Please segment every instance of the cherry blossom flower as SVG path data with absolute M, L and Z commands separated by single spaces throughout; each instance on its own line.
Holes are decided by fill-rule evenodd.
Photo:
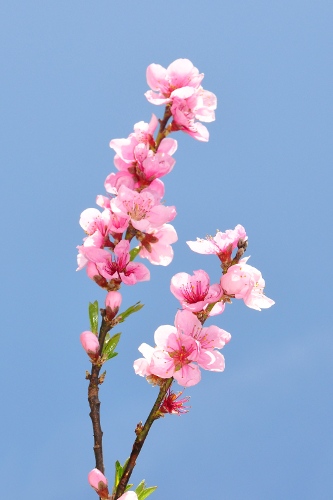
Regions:
M 176 231 L 171 224 L 164 224 L 158 230 L 154 230 L 150 233 L 146 233 L 139 239 L 141 244 L 139 253 L 140 257 L 148 259 L 152 264 L 167 266 L 172 261 L 174 253 L 171 244 L 176 242 L 178 238 Z
M 265 282 L 259 270 L 247 264 L 246 263 L 249 257 L 240 260 L 238 264 L 231 266 L 228 270 L 226 274 L 222 275 L 220 282 L 225 294 L 233 296 L 237 299 L 243 299 L 246 305 L 251 308 L 258 310 L 271 307 L 275 302 L 271 299 L 265 296 L 263 292 L 265 286 Z
M 221 349 L 231 338 L 229 333 L 215 326 L 203 328 L 197 317 L 188 310 L 178 311 L 175 320 L 175 326 L 163 325 L 156 329 L 154 336 L 156 347 L 152 347 L 147 344 L 141 344 L 139 350 L 145 357 L 134 361 L 134 369 L 136 374 L 147 377 L 154 375 L 163 379 L 173 377 L 181 386 L 188 387 L 197 384 L 201 378 L 199 366 L 204 369 L 211 371 L 223 371 L 225 367 L 224 357 L 215 348 Z
M 98 209 L 92 208 L 88 208 L 81 213 L 80 220 L 79 222 L 81 226 L 88 235 L 88 238 L 85 238 L 85 246 L 95 246 L 100 248 L 104 247 L 105 243 L 108 239 L 108 234 L 111 215 L 110 210 L 106 209 L 101 213 Z
M 108 485 L 108 481 L 104 474 L 96 468 L 95 467 L 88 475 L 88 481 L 91 487 L 96 491 L 100 498 L 107 499 L 109 498 Z
M 216 348 L 219 349 L 223 348 L 231 339 L 230 333 L 214 325 L 207 327 L 203 327 L 197 317 L 189 311 L 185 310 L 177 311 L 175 318 L 175 325 L 179 333 L 193 337 L 200 345 L 200 350 L 205 349 L 211 350 Z
M 154 354 L 155 349 L 151 346 L 145 343 L 143 343 L 139 346 L 138 350 L 143 354 L 144 358 L 140 358 L 134 361 L 133 367 L 136 374 L 145 377 L 149 376 L 153 374 L 150 368 L 151 363 L 153 354 Z
M 170 138 L 164 138 L 159 145 L 158 151 L 155 151 L 156 145 L 153 135 L 158 123 L 156 116 L 154 114 L 150 123 L 140 122 L 134 125 L 134 133 L 130 134 L 127 139 L 113 139 L 110 143 L 110 147 L 114 149 L 116 153 L 114 160 L 114 164 L 120 172 L 116 178 L 125 181 L 127 186 L 133 189 L 141 188 L 149 185 L 155 179 L 163 176 L 170 172 L 175 164 L 175 160 L 170 156 L 177 150 L 177 141 Z M 130 177 L 133 183 L 131 184 Z
M 172 276 L 170 289 L 173 294 L 180 302 L 183 308 L 195 312 L 203 311 L 207 305 L 211 303 L 216 302 L 222 297 L 223 292 L 221 287 L 218 283 L 210 286 L 210 279 L 207 273 L 202 270 L 195 271 L 193 276 L 183 272 Z
M 167 69 L 158 64 L 152 64 L 148 66 L 146 74 L 148 84 L 152 90 L 145 93 L 145 95 L 149 102 L 156 104 L 166 104 L 170 102 L 170 98 L 174 90 L 185 87 L 191 87 L 195 89 L 199 88 L 204 75 L 202 72 L 200 75 L 198 69 L 193 66 L 192 62 L 187 59 L 178 59 L 169 65 Z M 157 94 L 153 92 L 155 90 Z
M 202 254 L 214 254 L 218 256 L 222 262 L 224 262 L 229 259 L 230 260 L 232 252 L 237 246 L 240 240 L 247 241 L 247 236 L 244 227 L 239 224 L 232 230 L 227 230 L 224 232 L 218 231 L 214 237 L 208 236 L 204 239 L 199 238 L 195 241 L 187 241 L 188 246 L 190 247 L 192 251 Z
M 209 139 L 209 133 L 206 127 L 200 123 L 195 121 L 195 119 L 206 122 L 209 122 L 215 120 L 215 115 L 214 111 L 217 105 L 217 100 L 214 94 L 203 89 L 196 91 L 190 88 L 184 88 L 173 91 L 173 97 L 172 104 L 170 109 L 173 116 L 173 121 L 171 127 L 172 131 L 181 130 L 187 133 L 197 140 L 207 142 Z
M 156 192 L 148 189 L 143 190 L 139 193 L 128 188 L 123 184 L 119 189 L 117 197 L 111 200 L 111 207 L 114 213 L 118 213 L 124 216 L 129 216 L 133 227 L 140 231 L 149 232 L 150 230 L 158 228 L 174 219 L 176 215 L 176 211 L 174 206 L 167 207 L 163 205 L 159 204 L 159 200 Z
M 147 69 L 147 82 L 152 90 L 146 92 L 145 95 L 148 101 L 157 105 L 166 104 L 169 108 L 173 118 L 170 131 L 182 130 L 198 140 L 203 141 L 208 141 L 209 135 L 207 128 L 194 120 L 209 122 L 215 120 L 215 112 L 217 101 L 216 96 L 211 92 L 204 90 L 200 85 L 204 75 L 199 73 L 198 71 L 188 59 L 179 59 L 175 61 L 166 69 L 159 65 L 155 64 L 151 64 Z
M 150 369 L 153 374 L 163 378 L 169 378 L 173 376 L 181 386 L 188 387 L 197 384 L 201 378 L 201 374 L 197 365 L 192 362 L 198 359 L 199 351 L 199 345 L 192 337 L 185 335 L 179 335 L 174 332 L 174 327 L 167 325 L 163 325 L 157 329 L 154 336 L 156 345 L 151 361 Z
M 119 283 L 122 282 L 128 285 L 133 285 L 140 281 L 146 281 L 150 279 L 150 272 L 143 264 L 132 262 L 131 263 L 129 251 L 130 245 L 128 240 L 122 240 L 114 247 L 114 255 L 105 250 L 92 247 L 88 247 L 82 246 L 78 247 L 81 254 L 89 261 L 95 264 L 98 274 L 108 280 L 114 280 Z

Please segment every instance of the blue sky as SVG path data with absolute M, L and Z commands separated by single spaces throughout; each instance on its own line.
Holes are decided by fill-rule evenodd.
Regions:
M 333 353 L 330 250 L 332 246 L 332 38 L 333 5 L 331 1 L 196 1 L 140 2 L 108 1 L 11 1 L 1 6 L 0 27 L 1 49 L 1 207 L 4 214 L 2 233 L 2 333 L 1 487 L 4 498 L 15 496 L 27 500 L 92 499 L 97 497 L 87 484 L 87 473 L 95 466 L 84 375 L 89 363 L 79 343 L 79 334 L 88 328 L 87 303 L 96 299 L 103 303 L 104 294 L 82 273 L 76 273 L 76 247 L 84 237 L 77 221 L 84 208 L 94 207 L 96 194 L 104 194 L 103 181 L 114 168 L 110 139 L 128 136 L 135 123 L 163 110 L 146 102 L 145 68 L 153 62 L 166 66 L 176 58 L 187 57 L 205 74 L 204 87 L 218 95 L 217 121 L 208 125 L 211 141 L 202 144 L 179 132 L 175 169 L 165 180 L 167 205 L 176 205 L 178 214 L 174 222 L 179 237 L 173 262 L 168 268 L 151 267 L 152 281 L 124 289 L 124 308 L 141 299 L 146 307 L 123 325 L 119 356 L 108 364 L 106 381 L 101 390 L 106 472 L 111 479 L 116 458 L 123 462 L 129 454 L 137 422 L 145 419 L 157 391 L 133 373 L 132 365 L 140 342 L 153 343 L 153 332 L 160 324 L 172 324 L 178 303 L 169 291 L 170 278 L 177 272 L 204 268 L 216 282 L 220 273 L 215 257 L 193 254 L 184 242 L 242 224 L 248 230 L 250 263 L 261 270 L 266 281 L 266 294 L 277 302 L 273 308 L 257 313 L 236 300 L 214 323 L 232 333 L 232 341 L 225 347 L 226 369 L 223 374 L 205 372 L 201 383 L 185 392 L 191 396 L 191 412 L 179 418 L 171 416 L 155 423 L 132 479 L 137 484 L 144 477 L 149 485 L 158 485 L 155 499 L 268 500 L 330 500 L 332 488 L 332 357 Z

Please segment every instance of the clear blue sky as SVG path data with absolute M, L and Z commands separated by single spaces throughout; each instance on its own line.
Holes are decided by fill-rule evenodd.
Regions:
M 217 121 L 208 125 L 212 139 L 206 145 L 179 133 L 175 169 L 166 179 L 166 204 L 177 206 L 178 216 L 174 221 L 179 237 L 173 263 L 168 268 L 151 267 L 152 281 L 124 290 L 124 307 L 143 300 L 145 308 L 123 325 L 119 356 L 107 368 L 107 379 L 101 390 L 106 472 L 113 478 L 113 462 L 128 458 L 136 424 L 145 419 L 157 391 L 133 373 L 132 364 L 140 342 L 152 343 L 154 330 L 161 324 L 172 324 L 178 303 L 169 292 L 170 277 L 177 272 L 205 268 L 216 280 L 220 271 L 214 258 L 193 254 L 184 242 L 242 224 L 248 232 L 250 263 L 263 271 L 267 294 L 277 302 L 273 308 L 257 313 L 236 300 L 215 323 L 232 333 L 232 341 L 224 350 L 227 370 L 222 374 L 204 372 L 201 384 L 186 391 L 191 397 L 191 412 L 180 418 L 170 416 L 155 423 L 133 477 L 136 484 L 144 477 L 149 485 L 158 485 L 155 500 L 183 499 L 238 500 L 328 500 L 332 498 L 332 351 L 332 190 L 332 46 L 333 4 L 331 0 L 170 1 L 13 1 L 2 3 L 0 19 L 1 59 L 1 155 L 2 261 L 1 451 L 0 468 L 2 497 L 30 500 L 86 500 L 98 498 L 87 484 L 87 474 L 94 466 L 92 434 L 86 398 L 87 381 L 83 377 L 90 364 L 79 342 L 79 334 L 88 328 L 87 305 L 90 300 L 103 300 L 104 294 L 82 273 L 76 273 L 76 246 L 83 240 L 78 216 L 86 207 L 94 207 L 96 194 L 104 194 L 103 181 L 113 169 L 113 151 L 107 146 L 110 139 L 128 136 L 137 121 L 149 121 L 152 112 L 163 112 L 146 101 L 145 67 L 154 62 L 166 66 L 178 57 L 187 57 L 205 74 L 204 87 L 218 95 Z

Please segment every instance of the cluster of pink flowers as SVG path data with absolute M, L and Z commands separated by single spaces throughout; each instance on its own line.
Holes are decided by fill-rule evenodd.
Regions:
M 198 239 L 195 241 L 186 242 L 193 251 L 201 254 L 212 254 L 217 255 L 227 272 L 222 275 L 220 281 L 220 289 L 221 297 L 230 298 L 243 299 L 246 305 L 251 308 L 259 310 L 271 307 L 275 302 L 264 295 L 265 282 L 259 270 L 245 263 L 250 257 L 243 258 L 233 265 L 232 258 L 232 253 L 238 247 L 247 242 L 247 237 L 246 232 L 243 226 L 237 225 L 234 230 L 227 230 L 225 233 L 218 231 L 215 237 L 208 237 L 205 239 Z M 215 304 L 211 314 L 217 309 Z M 174 293 L 177 298 L 180 298 Z M 216 294 L 218 289 L 216 287 Z
M 200 74 L 188 59 L 177 59 L 166 69 L 156 64 L 150 65 L 147 70 L 147 82 L 153 90 L 146 93 L 147 99 L 154 104 L 166 104 L 165 118 L 159 121 L 154 114 L 150 123 L 141 122 L 134 124 L 134 131 L 127 138 L 111 140 L 110 147 L 115 151 L 114 164 L 118 172 L 109 174 L 104 183 L 108 196 L 98 195 L 95 203 L 103 209 L 89 208 L 83 211 L 80 218 L 80 225 L 87 235 L 84 239 L 83 245 L 78 246 L 78 270 L 86 267 L 88 276 L 100 286 L 108 290 L 118 290 L 122 283 L 130 285 L 150 279 L 150 272 L 144 264 L 132 262 L 131 241 L 136 237 L 139 256 L 148 260 L 153 264 L 166 266 L 173 260 L 173 250 L 171 245 L 177 241 L 177 233 L 170 223 L 176 216 L 176 207 L 163 205 L 164 185 L 160 178 L 172 171 L 175 164 L 173 155 L 177 149 L 177 141 L 167 136 L 172 132 L 182 130 L 199 140 L 208 140 L 208 132 L 206 128 L 193 120 L 210 121 L 215 119 L 216 98 L 213 94 L 202 89 L 200 85 L 204 75 Z M 160 122 L 160 126 L 155 140 L 154 135 Z M 172 117 L 172 121 L 167 127 L 167 121 Z
M 211 92 L 204 90 L 200 84 L 205 74 L 199 72 L 188 59 L 178 59 L 169 65 L 167 69 L 157 64 L 151 64 L 147 69 L 147 82 L 151 89 L 145 94 L 149 102 L 158 105 L 166 104 L 168 106 L 173 119 L 169 130 L 182 130 L 196 139 L 200 141 L 208 141 L 209 137 L 209 132 L 205 126 L 195 120 L 206 122 L 210 122 L 215 120 L 215 111 L 217 104 L 216 96 Z
M 233 230 L 229 230 L 224 233 L 218 232 L 214 238 L 200 239 L 194 242 L 187 242 L 191 249 L 202 254 L 216 254 L 220 260 L 223 272 L 219 283 L 210 285 L 210 278 L 204 270 L 195 270 L 193 276 L 183 272 L 175 275 L 171 280 L 171 292 L 180 302 L 182 310 L 177 312 L 174 325 L 163 325 L 156 330 L 154 336 L 155 348 L 145 343 L 140 345 L 139 350 L 145 357 L 137 359 L 134 363 L 135 373 L 148 378 L 157 377 L 164 379 L 172 377 L 181 385 L 185 387 L 197 384 L 201 378 L 200 368 L 212 371 L 223 371 L 225 367 L 224 356 L 216 349 L 221 349 L 232 338 L 229 333 L 215 326 L 203 327 L 203 323 L 208 317 L 222 313 L 225 307 L 225 302 L 230 302 L 232 298 L 243 299 L 246 305 L 257 310 L 270 307 L 275 302 L 263 294 L 265 283 L 260 272 L 253 267 L 246 264 L 248 258 L 244 258 L 234 263 L 232 253 L 237 248 L 241 248 L 248 241 L 244 227 L 239 225 Z
M 114 164 L 118 172 L 109 173 L 104 184 L 108 196 L 98 195 L 95 203 L 102 209 L 90 208 L 83 211 L 79 222 L 86 235 L 82 245 L 78 246 L 78 269 L 86 268 L 88 277 L 108 291 L 102 318 L 115 323 L 125 320 L 126 312 L 116 319 L 122 300 L 119 290 L 122 284 L 131 285 L 150 279 L 150 273 L 145 264 L 133 262 L 137 255 L 155 265 L 168 265 L 173 259 L 172 244 L 177 241 L 177 234 L 171 223 L 176 216 L 175 206 L 165 206 L 162 202 L 165 189 L 161 178 L 172 171 L 175 164 L 173 156 L 177 149 L 177 141 L 169 137 L 171 132 L 182 131 L 200 141 L 209 141 L 208 129 L 201 123 L 215 120 L 216 96 L 200 86 L 204 76 L 188 59 L 177 59 L 166 68 L 152 63 L 147 69 L 147 82 L 150 88 L 144 95 L 150 103 L 165 106 L 164 116 L 160 120 L 153 114 L 149 123 L 141 121 L 135 124 L 133 132 L 126 138 L 111 140 L 110 147 L 115 151 Z M 217 255 L 222 272 L 219 282 L 212 284 L 209 275 L 200 268 L 191 275 L 182 271 L 171 278 L 170 291 L 179 301 L 181 309 L 176 313 L 174 325 L 160 325 L 154 333 L 155 347 L 142 342 L 138 349 L 143 356 L 134 362 L 135 373 L 160 386 L 163 393 L 159 397 L 158 410 L 151 414 L 155 420 L 167 413 L 180 415 L 187 412 L 188 397 L 181 398 L 182 392 L 175 393 L 170 390 L 173 378 L 183 387 L 193 386 L 201 380 L 201 369 L 223 373 L 226 361 L 220 351 L 231 339 L 231 334 L 215 325 L 204 326 L 206 319 L 224 313 L 226 303 L 230 303 L 232 299 L 242 299 L 248 307 L 259 310 L 272 306 L 275 302 L 264 295 L 265 282 L 259 270 L 247 264 L 248 258 L 243 257 L 248 240 L 244 227 L 239 225 L 225 232 L 218 231 L 215 236 L 186 243 L 196 253 Z M 91 314 L 91 331 L 84 331 L 80 337 L 82 345 L 96 369 L 113 356 L 120 334 L 116 334 L 105 343 L 105 336 L 97 334 L 97 325 Z M 116 494 L 118 469 L 116 465 L 116 483 L 110 496 L 107 479 L 99 469 L 93 469 L 88 476 L 89 483 L 101 499 L 111 500 Z M 155 487 L 142 491 L 144 481 L 136 490 L 123 493 L 119 500 L 136 500 L 147 497 Z M 126 487 L 122 483 L 119 491 L 119 496 Z
M 117 170 L 107 176 L 104 185 L 107 195 L 97 195 L 96 204 L 101 208 L 88 208 L 81 213 L 80 224 L 86 235 L 82 245 L 78 246 L 78 270 L 85 268 L 89 278 L 108 291 L 105 306 L 105 316 L 110 321 L 117 315 L 121 302 L 120 288 L 122 284 L 131 285 L 150 279 L 150 273 L 145 264 L 133 262 L 137 254 L 155 265 L 168 265 L 173 259 L 172 245 L 178 238 L 175 228 L 170 224 L 176 216 L 175 206 L 165 206 L 162 202 L 165 190 L 161 178 L 172 171 L 175 164 L 173 156 L 177 149 L 177 141 L 167 136 L 172 132 L 183 131 L 200 141 L 208 141 L 209 131 L 198 121 L 209 122 L 215 120 L 216 98 L 214 94 L 203 89 L 200 84 L 204 76 L 188 59 L 177 59 L 166 69 L 154 63 L 147 68 L 147 82 L 152 90 L 145 94 L 149 102 L 159 105 L 165 104 L 164 118 L 160 120 L 153 114 L 149 124 L 141 121 L 134 125 L 134 131 L 126 138 L 111 140 L 110 147 L 115 151 L 114 164 Z M 146 362 L 145 374 L 157 372 L 159 377 L 175 376 L 184 385 L 192 385 L 198 382 L 200 375 L 199 367 L 220 372 L 224 367 L 224 357 L 215 350 L 221 348 L 229 339 L 229 334 L 215 327 L 201 328 L 200 323 L 188 310 L 176 315 L 176 327 L 161 327 L 156 335 L 158 346 Z M 96 331 L 84 331 L 80 337 L 82 346 L 94 365 L 102 365 L 106 359 Z M 169 391 L 160 408 L 160 415 L 167 413 L 181 414 L 188 411 L 183 405 L 189 398 L 178 399 L 181 393 L 176 394 Z M 107 480 L 99 469 L 93 469 L 88 476 L 89 482 L 101 498 L 110 499 Z M 213 285 L 202 300 L 206 303 L 211 298 L 218 299 Z M 137 500 L 137 493 L 128 491 L 121 496 L 121 500 Z

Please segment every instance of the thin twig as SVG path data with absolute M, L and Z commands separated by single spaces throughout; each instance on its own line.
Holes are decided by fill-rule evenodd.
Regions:
M 114 496 L 114 500 L 117 500 L 125 491 L 127 485 L 136 463 L 138 457 L 152 425 L 155 420 L 159 418 L 157 412 L 165 396 L 173 381 L 172 377 L 165 380 L 160 389 L 158 396 L 150 413 L 143 427 L 142 428 L 142 424 L 139 424 L 136 429 L 137 436 L 133 445 L 132 451 L 126 467 L 124 470 L 119 482 Z
M 156 142 L 155 150 L 157 151 L 160 144 L 163 139 L 167 136 L 169 132 L 166 128 L 167 123 L 169 119 L 172 115 L 170 108 L 170 106 L 166 106 L 164 114 L 163 119 L 159 120 L 160 124 L 160 126 L 158 134 L 156 140 L 155 144 Z

